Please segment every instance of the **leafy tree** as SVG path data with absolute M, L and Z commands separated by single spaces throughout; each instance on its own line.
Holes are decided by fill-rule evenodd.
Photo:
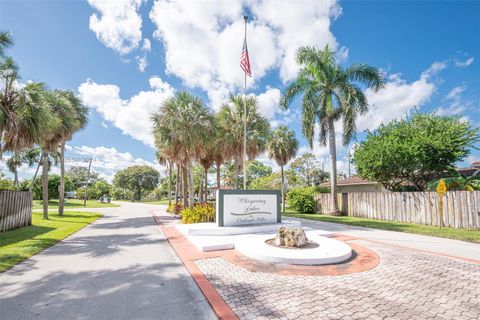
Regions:
M 250 186 L 251 182 L 259 178 L 265 177 L 271 175 L 272 173 L 272 169 L 270 166 L 266 165 L 261 162 L 257 160 L 252 160 L 247 162 L 247 185 Z M 243 179 L 242 177 L 242 181 L 243 183 Z
M 331 167 L 330 173 L 332 205 L 331 214 L 337 215 L 341 214 L 338 208 L 337 195 L 337 168 L 334 121 L 343 120 L 343 143 L 348 144 L 355 135 L 356 127 L 355 122 L 358 116 L 365 113 L 368 109 L 368 104 L 362 89 L 355 83 L 357 82 L 376 91 L 383 87 L 383 80 L 380 73 L 376 68 L 363 64 L 356 64 L 346 69 L 342 68 L 335 60 L 335 54 L 326 46 L 323 51 L 313 47 L 302 47 L 298 49 L 296 59 L 302 68 L 298 73 L 298 77 L 286 89 L 281 100 L 281 105 L 286 109 L 298 95 L 303 94 L 302 101 L 302 131 L 311 147 L 313 146 L 314 130 L 316 123 L 319 127 L 318 137 L 321 145 L 326 145 L 328 139 Z
M 15 187 L 14 186 L 13 181 L 9 179 L 5 179 L 5 177 L 2 171 L 0 169 L 0 190 L 14 190 Z
M 87 199 L 99 199 L 105 196 L 109 198 L 112 188 L 112 186 L 106 181 L 102 179 L 100 179 L 96 181 L 87 189 L 88 194 L 87 195 Z M 78 188 L 76 192 L 78 198 L 84 198 L 85 193 L 85 189 L 83 186 Z
M 144 165 L 135 165 L 122 170 L 116 173 L 113 182 L 114 186 L 119 187 L 117 188 L 125 189 L 130 192 L 132 196 L 132 200 L 141 200 L 142 195 L 153 190 L 158 184 L 160 175 L 158 171 L 148 166 Z
M 277 173 L 273 173 L 269 175 L 257 178 L 251 182 L 249 187 L 252 189 L 259 190 L 268 190 L 277 189 L 275 190 L 281 189 L 282 184 L 280 175 Z
M 356 147 L 354 155 L 354 161 L 359 175 L 364 179 L 381 182 L 388 190 L 397 191 L 402 189 L 405 184 L 409 185 L 416 190 L 424 190 L 428 182 L 443 175 L 450 168 L 470 154 L 470 149 L 479 140 L 478 129 L 472 129 L 468 123 L 455 116 L 440 116 L 433 114 L 422 114 L 418 113 L 408 119 L 395 121 L 382 125 L 376 130 L 367 133 L 367 138 Z
M 320 164 L 312 153 L 305 153 L 295 159 L 291 162 L 289 172 L 287 172 L 287 176 L 289 180 L 289 184 L 296 186 L 316 186 L 323 182 L 328 178 L 328 174 L 321 169 Z
M 69 178 L 75 186 L 75 189 L 77 189 L 84 186 L 88 176 L 88 169 L 87 167 L 79 166 L 72 166 L 65 172 L 65 176 Z M 90 184 L 94 184 L 98 179 L 98 173 L 94 171 L 90 171 L 90 178 L 89 182 Z

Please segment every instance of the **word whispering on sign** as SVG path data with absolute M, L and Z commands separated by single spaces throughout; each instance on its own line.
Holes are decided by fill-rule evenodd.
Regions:
M 235 226 L 252 224 L 275 223 L 279 220 L 279 195 L 276 191 L 236 190 L 222 190 L 217 196 L 217 224 L 220 226 Z

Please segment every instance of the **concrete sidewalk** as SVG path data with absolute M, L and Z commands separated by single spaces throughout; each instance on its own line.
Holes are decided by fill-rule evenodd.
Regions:
M 154 221 L 150 212 L 159 207 L 145 204 L 121 203 L 121 208 L 109 208 L 87 209 L 91 211 L 104 213 L 104 217 L 54 246 L 47 249 L 0 275 L 0 319 L 7 319 L 150 319 L 216 319 L 215 314 Z
M 414 249 L 421 250 L 452 256 L 476 260 L 480 260 L 480 244 L 473 243 L 451 239 L 442 238 L 399 232 L 367 228 L 326 222 L 309 220 L 305 219 L 288 217 L 288 219 L 292 219 L 301 221 L 303 227 L 308 227 L 314 229 L 320 229 L 337 233 L 348 236 L 361 238 L 374 241 L 379 241 L 387 244 L 401 246 Z

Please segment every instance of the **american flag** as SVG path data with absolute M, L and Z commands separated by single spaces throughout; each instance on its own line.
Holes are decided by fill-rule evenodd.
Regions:
M 246 39 L 245 37 L 244 41 L 241 55 L 240 64 L 241 67 L 244 72 L 250 77 L 251 77 L 251 71 L 249 58 Z

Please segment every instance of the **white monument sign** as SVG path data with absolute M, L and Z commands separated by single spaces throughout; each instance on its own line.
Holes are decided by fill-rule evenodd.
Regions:
M 280 207 L 280 192 L 276 190 L 219 190 L 217 193 L 217 201 L 216 220 L 218 226 L 236 226 L 258 224 L 272 224 L 281 222 Z

